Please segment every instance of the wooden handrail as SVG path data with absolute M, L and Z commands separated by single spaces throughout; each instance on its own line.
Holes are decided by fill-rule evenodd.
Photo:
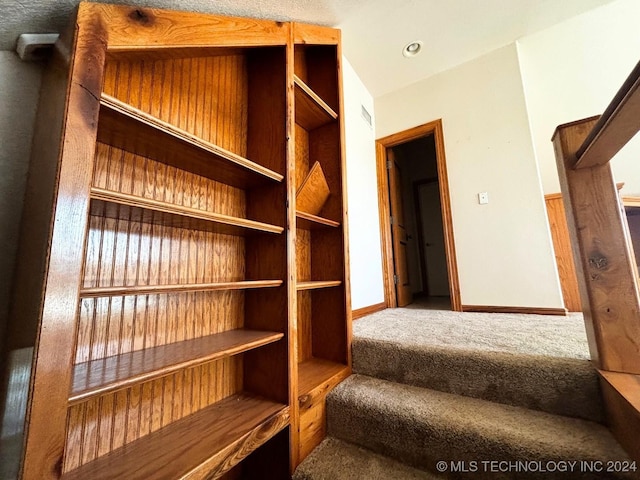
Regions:
M 619 194 L 620 185 L 616 185 L 609 160 L 640 130 L 640 63 L 638 63 L 601 117 L 589 118 L 559 126 L 553 137 L 559 176 L 576 267 L 587 337 L 593 363 L 599 371 L 601 389 L 609 427 L 616 438 L 634 460 L 640 461 L 640 437 L 636 434 L 640 427 L 640 289 L 635 257 L 629 236 L 629 229 Z
M 610 161 L 617 152 L 628 143 L 631 139 L 640 129 L 640 61 L 627 78 L 582 144 L 576 152 L 575 168 L 586 168 L 605 164 Z

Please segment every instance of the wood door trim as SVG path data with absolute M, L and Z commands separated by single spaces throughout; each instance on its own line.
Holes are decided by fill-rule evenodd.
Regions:
M 397 307 L 397 298 L 393 282 L 393 258 L 391 228 L 389 216 L 390 206 L 388 189 L 389 183 L 386 165 L 387 149 L 428 135 L 433 134 L 435 142 L 438 177 L 440 191 L 446 256 L 452 307 L 452 311 L 462 311 L 456 253 L 455 246 L 448 177 L 446 163 L 442 119 L 434 121 L 399 132 L 376 140 L 376 152 L 378 183 L 378 196 L 380 223 L 383 266 L 383 274 L 385 301 L 388 307 Z
M 397 307 L 397 301 L 396 293 L 393 282 L 394 269 L 393 264 L 393 257 L 392 240 L 390 218 L 390 208 L 389 181 L 386 166 L 386 147 L 378 141 L 376 141 L 377 173 L 379 214 L 383 268 L 384 301 L 387 307 Z

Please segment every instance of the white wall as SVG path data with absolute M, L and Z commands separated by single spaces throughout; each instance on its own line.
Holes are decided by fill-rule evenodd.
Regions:
M 40 87 L 42 66 L 38 64 L 22 63 L 14 52 L 0 50 L 0 103 L 1 107 L 0 122 L 0 226 L 0 285 L 0 338 L 6 316 L 11 285 L 11 279 L 14 269 L 21 214 L 36 110 Z
M 356 309 L 384 302 L 384 293 L 378 207 L 375 147 L 375 131 L 365 121 L 361 115 L 361 106 L 365 107 L 370 114 L 374 113 L 372 97 L 344 56 L 343 58 L 343 79 L 345 122 L 347 182 L 350 246 L 352 308 Z
M 512 44 L 450 70 L 376 99 L 377 138 L 440 118 L 443 123 L 462 302 L 466 305 L 484 305 L 558 308 L 563 306 L 538 172 L 531 140 L 516 47 Z M 489 192 L 490 203 L 482 206 L 477 203 L 477 192 Z
M 618 0 L 542 31 L 525 37 L 517 42 L 532 136 L 541 174 L 544 193 L 554 193 L 560 191 L 553 148 L 550 139 L 556 127 L 561 124 L 601 114 L 640 58 L 640 32 L 638 22 L 640 18 L 640 2 L 636 0 Z M 636 140 L 623 150 L 612 163 L 616 180 L 625 182 L 623 194 L 640 195 L 640 142 Z

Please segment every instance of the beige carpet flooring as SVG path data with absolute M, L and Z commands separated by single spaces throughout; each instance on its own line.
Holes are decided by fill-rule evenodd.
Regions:
M 354 321 L 353 327 L 354 337 L 362 339 L 373 339 L 394 342 L 400 342 L 407 346 L 434 347 L 444 347 L 453 349 L 537 355 L 585 360 L 590 359 L 582 313 L 572 313 L 565 317 L 559 316 L 516 314 L 466 313 L 422 308 L 419 303 L 405 308 L 387 309 Z
M 554 316 L 513 314 L 460 313 L 447 310 L 447 303 L 425 305 L 418 302 L 408 308 L 388 309 L 357 320 L 353 324 L 353 375 L 337 387 L 327 398 L 328 439 L 299 466 L 294 478 L 298 480 L 353 479 L 408 479 L 440 477 L 435 466 L 442 460 L 506 459 L 510 461 L 591 461 L 624 460 L 628 458 L 604 426 L 597 375 L 591 363 L 582 315 Z M 455 474 L 449 472 L 447 478 L 521 478 L 534 479 L 561 478 L 549 473 Z M 631 478 L 635 476 L 576 471 L 560 477 L 582 479 Z

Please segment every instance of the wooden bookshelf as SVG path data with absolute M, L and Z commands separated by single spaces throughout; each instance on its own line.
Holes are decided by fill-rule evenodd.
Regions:
M 340 226 L 340 222 L 335 221 L 318 216 L 310 214 L 305 212 L 298 211 L 296 212 L 297 222 L 297 227 L 308 230 L 328 227 L 335 228 Z
M 160 480 L 171 478 L 216 478 L 240 462 L 246 455 L 260 446 L 285 427 L 289 420 L 289 407 L 248 393 L 242 393 L 225 399 L 127 445 L 113 451 L 62 476 L 62 480 L 83 480 L 139 479 Z
M 285 479 L 324 435 L 325 394 L 350 372 L 350 316 L 343 117 L 339 31 L 325 27 L 81 1 L 45 70 L 36 123 L 21 238 L 2 366 L 14 351 L 27 348 L 30 353 L 24 389 L 8 398 L 6 386 L 0 388 L 1 399 L 24 418 L 22 436 L 1 459 L 21 470 L 23 480 L 134 478 L 254 478 Z M 315 164 L 323 173 L 319 183 L 310 180 L 312 196 L 322 192 L 313 210 L 298 208 L 296 193 Z M 308 394 L 302 406 L 299 393 Z
M 187 132 L 142 111 L 107 94 L 103 93 L 100 100 L 100 114 L 98 132 L 98 140 L 109 145 L 193 172 L 211 179 L 242 188 L 248 188 L 274 181 L 281 182 L 284 176 L 212 143 L 203 140 Z
M 337 113 L 323 100 L 301 79 L 296 75 L 294 76 L 295 94 L 295 108 L 296 122 L 301 126 L 307 130 L 312 130 L 336 120 L 338 117 Z

